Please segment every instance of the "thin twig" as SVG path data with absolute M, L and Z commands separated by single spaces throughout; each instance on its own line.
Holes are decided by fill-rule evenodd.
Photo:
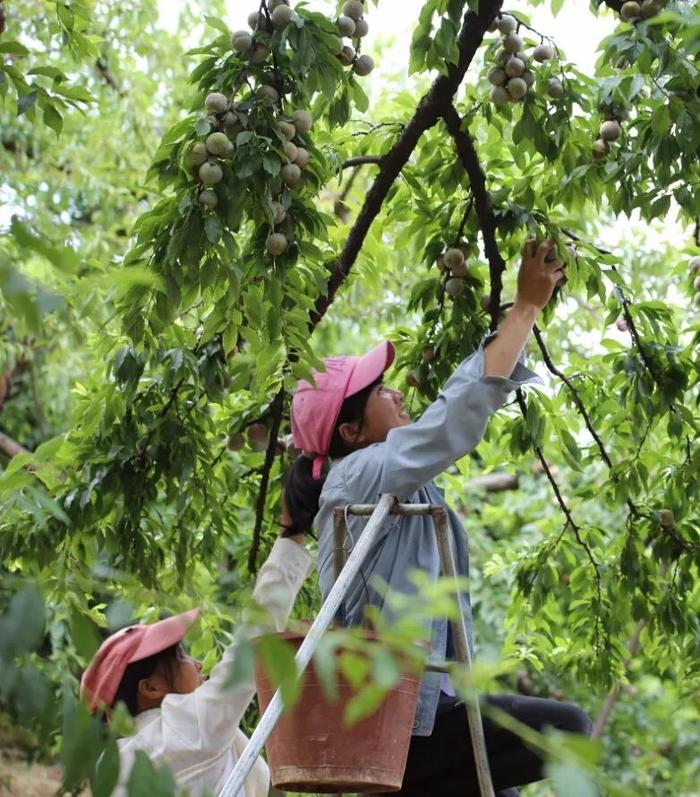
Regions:
M 383 156 L 356 156 L 358 157 L 353 157 L 346 160 L 341 164 L 341 170 L 364 165 L 381 165 L 383 160 Z
M 603 459 L 609 468 L 613 467 L 612 460 L 608 454 L 603 442 L 593 425 L 585 406 L 582 401 L 578 392 L 570 380 L 561 370 L 557 368 L 553 361 L 550 353 L 543 339 L 542 334 L 536 324 L 534 327 L 534 334 L 546 366 L 551 373 L 559 378 L 566 385 L 579 412 L 582 416 L 586 427 L 596 443 Z

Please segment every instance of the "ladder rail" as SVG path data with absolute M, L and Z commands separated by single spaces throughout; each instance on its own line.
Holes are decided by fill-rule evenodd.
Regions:
M 486 747 L 482 718 L 477 695 L 473 695 L 466 703 L 468 724 L 479 785 L 482 797 L 495 797 Z M 443 507 L 434 507 L 432 513 L 439 550 L 443 575 L 456 580 L 458 575 L 450 538 L 447 514 Z M 450 621 L 455 651 L 458 659 L 470 673 L 473 662 L 468 637 L 465 618 L 456 583 L 453 591 L 459 607 L 459 617 Z

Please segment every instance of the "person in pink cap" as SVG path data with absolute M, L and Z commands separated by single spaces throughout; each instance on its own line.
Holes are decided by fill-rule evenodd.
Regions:
M 386 341 L 361 357 L 333 357 L 324 361 L 326 371 L 314 374 L 315 384 L 300 381 L 292 401 L 293 444 L 304 452 L 289 471 L 285 486 L 285 499 L 292 518 L 290 532 L 307 532 L 315 526 L 319 539 L 319 582 L 324 598 L 333 584 L 334 510 L 352 504 L 375 503 L 381 494 L 395 495 L 400 501 L 444 505 L 450 521 L 452 544 L 460 574 L 469 575 L 468 538 L 458 516 L 448 507 L 433 479 L 479 444 L 491 415 L 503 405 L 513 390 L 541 380 L 522 364 L 522 353 L 539 312 L 550 300 L 556 286 L 565 280 L 565 266 L 559 259 L 546 260 L 555 245 L 549 240 L 538 247 L 531 241 L 525 245 L 513 306 L 497 333 L 487 338 L 478 350 L 458 366 L 436 399 L 414 423 L 406 411 L 402 393 L 383 384 L 383 375 L 395 359 L 393 346 Z M 464 704 L 457 699 L 448 676 L 427 672 L 422 681 L 401 797 L 467 797 L 480 795 Z M 362 625 L 367 605 L 379 606 L 386 620 L 392 621 L 392 610 L 375 584 L 386 584 L 392 591 L 410 594 L 417 590 L 411 574 L 419 569 L 435 580 L 440 576 L 440 559 L 431 518 L 392 516 L 386 524 L 348 592 L 339 619 L 350 625 Z M 502 797 L 517 794 L 515 787 L 542 779 L 544 762 L 515 736 L 485 719 L 486 741 L 495 788 Z M 565 732 L 590 733 L 590 721 L 585 713 L 572 704 L 501 694 L 486 699 L 537 731 L 551 726 Z M 423 629 L 436 659 L 455 657 L 447 620 L 434 617 Z M 367 519 L 349 517 L 351 540 L 357 540 Z M 460 596 L 471 639 L 471 608 L 467 591 Z
M 201 663 L 187 655 L 180 642 L 200 614 L 196 609 L 148 625 L 135 625 L 118 631 L 103 642 L 81 678 L 81 696 L 92 712 L 103 710 L 107 717 L 116 703 L 123 702 L 134 718 L 137 733 L 118 741 L 120 761 L 119 785 L 113 795 L 124 797 L 127 793 L 129 776 L 138 751 L 144 751 L 158 767 L 168 763 L 173 773 L 179 792 L 194 797 L 219 793 L 248 740 L 238 726 L 254 695 L 255 687 L 252 678 L 227 691 L 224 687 L 233 662 L 234 648 L 229 646 L 206 680 L 203 675 Z M 273 547 L 257 578 L 253 596 L 256 603 L 268 611 L 270 627 L 256 629 L 251 633 L 283 629 L 302 583 L 312 567 L 312 559 L 302 544 L 304 537 L 284 532 Z M 245 783 L 245 797 L 268 797 L 269 771 L 263 759 L 259 758 Z M 282 521 L 289 524 L 283 505 Z

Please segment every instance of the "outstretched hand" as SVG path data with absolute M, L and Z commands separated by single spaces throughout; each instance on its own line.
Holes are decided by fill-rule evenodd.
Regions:
M 517 282 L 517 291 L 514 303 L 517 306 L 527 306 L 535 308 L 538 312 L 544 308 L 551 299 L 556 287 L 561 285 L 566 281 L 565 263 L 559 259 L 555 243 L 549 239 L 537 246 L 535 239 L 529 239 L 525 245 Z

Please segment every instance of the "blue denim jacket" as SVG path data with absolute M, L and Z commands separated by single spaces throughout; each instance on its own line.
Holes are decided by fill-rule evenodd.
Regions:
M 334 509 L 356 503 L 375 503 L 380 494 L 392 494 L 405 501 L 446 506 L 443 495 L 433 482 L 435 477 L 479 444 L 491 415 L 501 407 L 513 389 L 542 380 L 519 362 L 510 378 L 484 376 L 484 347 L 486 341 L 479 350 L 459 365 L 436 400 L 414 424 L 391 430 L 385 442 L 372 445 L 333 462 L 323 488 L 315 524 L 319 534 L 319 581 L 324 600 L 333 585 Z M 431 516 L 404 517 L 391 516 L 364 563 L 363 572 L 351 585 L 344 605 L 345 621 L 353 626 L 362 624 L 366 604 L 381 606 L 385 617 L 391 622 L 391 611 L 371 584 L 371 577 L 376 574 L 394 591 L 411 594 L 417 590 L 409 575 L 418 568 L 436 580 L 440 574 L 439 554 Z M 414 735 L 427 736 L 432 733 L 441 687 L 441 675 L 427 672 L 423 678 L 413 730 Z M 469 575 L 468 536 L 456 513 L 447 507 L 458 573 Z M 435 619 L 424 637 L 431 639 L 432 657 L 445 659 L 448 633 L 447 621 Z M 355 541 L 362 532 L 367 518 L 349 517 L 349 530 Z M 462 593 L 461 600 L 471 638 L 471 610 L 468 593 Z

